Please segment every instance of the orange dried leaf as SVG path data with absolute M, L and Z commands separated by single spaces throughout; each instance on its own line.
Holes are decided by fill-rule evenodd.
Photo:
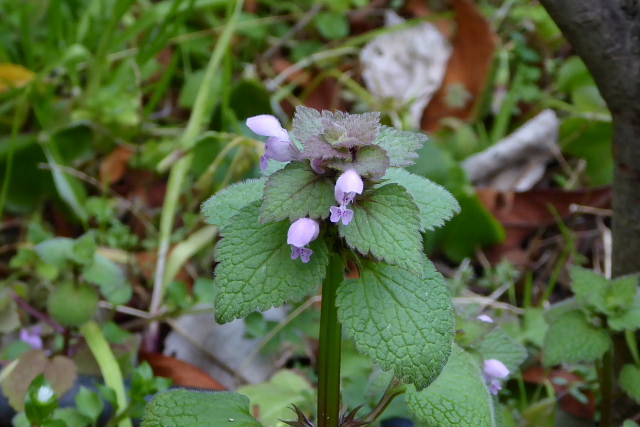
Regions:
M 440 120 L 446 117 L 454 117 L 467 121 L 473 117 L 476 106 L 480 99 L 490 73 L 497 41 L 497 36 L 474 2 L 467 0 L 454 0 L 454 7 L 456 14 L 457 32 L 453 41 L 453 50 L 442 85 L 424 112 L 421 126 L 423 130 L 433 131 L 438 129 Z M 455 92 L 464 92 L 464 96 L 460 94 L 457 105 L 452 105 L 451 99 Z
M 207 373 L 191 364 L 173 357 L 166 356 L 158 353 L 140 352 L 140 360 L 146 360 L 151 366 L 155 375 L 172 379 L 175 385 L 200 389 L 219 390 L 225 390 L 226 388 L 214 379 Z
M 133 151 L 130 148 L 119 146 L 104 158 L 100 166 L 100 179 L 101 183 L 108 185 L 121 179 L 124 175 L 128 162 L 133 155 Z
M 33 80 L 35 73 L 21 65 L 5 63 L 0 65 L 0 93 L 5 92 L 11 89 L 21 87 Z

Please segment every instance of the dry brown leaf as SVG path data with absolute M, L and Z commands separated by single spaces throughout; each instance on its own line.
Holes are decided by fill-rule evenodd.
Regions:
M 77 370 L 74 362 L 64 356 L 57 356 L 50 360 L 42 350 L 32 349 L 23 354 L 15 361 L 3 369 L 8 371 L 3 373 L 2 386 L 2 390 L 4 394 L 8 399 L 11 406 L 18 411 L 24 410 L 25 396 L 32 381 L 39 375 L 43 373 L 59 397 L 63 395 L 71 389 L 77 377 Z
M 456 13 L 457 32 L 453 40 L 453 51 L 450 58 L 443 84 L 433 98 L 423 114 L 421 128 L 427 131 L 433 131 L 438 129 L 440 120 L 446 117 L 455 117 L 466 121 L 470 120 L 480 99 L 490 73 L 497 41 L 497 37 L 491 28 L 489 24 L 473 1 L 469 0 L 454 0 L 454 9 Z M 456 108 L 449 105 L 447 99 L 456 87 L 464 88 L 470 96 L 464 105 Z
M 100 165 L 100 182 L 106 185 L 119 181 L 123 177 L 127 167 L 128 161 L 133 157 L 133 152 L 129 147 L 119 146 L 105 157 Z
M 11 89 L 23 86 L 29 83 L 35 77 L 35 73 L 21 65 L 5 63 L 0 65 L 0 93 L 5 92 Z
M 172 379 L 175 385 L 202 389 L 217 390 L 223 390 L 227 389 L 204 371 L 191 364 L 173 357 L 166 356 L 158 353 L 140 352 L 140 359 L 148 362 L 151 366 L 155 375 Z
M 486 253 L 490 261 L 496 261 L 506 257 L 512 262 L 518 265 L 524 265 L 526 261 L 526 254 L 523 248 L 523 243 L 537 228 L 552 225 L 556 222 L 550 207 L 554 208 L 563 219 L 571 215 L 570 206 L 574 204 L 599 208 L 607 207 L 611 200 L 611 189 L 607 187 L 594 189 L 585 189 L 570 191 L 559 189 L 536 189 L 525 192 L 502 192 L 492 189 L 477 189 L 478 196 L 483 204 L 496 218 L 504 227 L 506 231 L 506 237 L 502 244 L 490 248 Z
M 311 79 L 311 75 L 308 71 L 302 70 L 298 70 L 287 76 L 286 81 L 288 83 L 293 83 L 305 86 L 309 83 Z M 271 65 L 275 71 L 279 74 L 290 68 L 294 64 L 286 58 L 279 56 L 275 56 L 271 61 Z

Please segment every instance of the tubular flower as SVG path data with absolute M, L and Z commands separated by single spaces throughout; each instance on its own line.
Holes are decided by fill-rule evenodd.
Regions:
M 315 220 L 308 218 L 300 218 L 293 223 L 288 230 L 287 243 L 291 245 L 292 250 L 291 259 L 295 260 L 299 257 L 303 263 L 308 263 L 313 252 L 311 249 L 306 247 L 309 243 L 317 238 L 319 233 L 319 225 Z
M 339 206 L 334 206 L 330 208 L 331 215 L 330 220 L 333 222 L 337 222 L 341 220 L 344 225 L 348 225 L 352 219 L 354 214 L 353 211 L 347 208 L 348 204 L 352 203 L 356 194 L 362 194 L 363 188 L 363 181 L 359 174 L 355 170 L 351 169 L 346 171 L 337 179 L 334 191 L 334 194 Z
M 20 334 L 20 340 L 26 343 L 35 349 L 43 349 L 43 342 L 41 336 L 41 326 L 37 325 L 31 328 L 25 328 L 21 329 Z
M 261 157 L 260 166 L 263 171 L 267 168 L 269 159 L 273 159 L 278 161 L 285 162 L 295 159 L 299 153 L 299 150 L 291 140 L 288 133 L 280 124 L 276 117 L 264 114 L 251 117 L 246 120 L 246 125 L 256 134 L 269 137 L 265 144 L 265 154 Z
M 510 371 L 500 360 L 494 359 L 489 359 L 484 361 L 484 365 L 483 372 L 486 383 L 487 382 L 489 390 L 493 395 L 497 395 L 502 388 L 501 380 L 505 379 L 509 375 Z

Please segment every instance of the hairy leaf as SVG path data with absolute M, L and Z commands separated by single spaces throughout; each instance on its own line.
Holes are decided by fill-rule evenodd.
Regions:
M 621 388 L 631 397 L 637 402 L 640 403 L 640 369 L 638 366 L 630 364 L 625 364 L 620 373 L 620 380 L 619 380 Z
M 620 277 L 613 280 L 609 280 L 594 271 L 577 266 L 570 267 L 570 274 L 572 281 L 572 288 L 578 300 L 601 313 L 609 315 L 621 314 L 632 306 L 639 282 L 639 275 L 632 275 Z
M 309 166 L 302 163 L 297 162 L 289 164 L 283 169 L 270 176 L 264 187 L 264 199 L 260 213 L 260 222 L 274 222 L 289 218 L 292 221 L 308 216 L 312 218 L 328 218 L 330 207 L 335 204 L 334 191 L 334 183 L 329 179 L 315 173 Z
M 511 372 L 516 372 L 527 357 L 527 351 L 525 347 L 516 341 L 506 332 L 501 327 L 497 327 L 486 335 L 477 348 L 479 352 L 485 360 L 492 359 L 500 360 Z
M 340 170 L 345 171 L 349 169 L 355 169 L 361 176 L 375 180 L 380 179 L 384 174 L 389 166 L 389 159 L 384 150 L 380 147 L 371 145 L 360 148 L 357 152 L 354 161 L 337 160 L 329 163 L 329 167 Z
M 313 136 L 321 135 L 323 131 L 322 117 L 319 111 L 315 110 L 315 109 L 302 106 L 297 106 L 295 112 L 293 122 L 293 136 L 299 141 L 304 144 Z
M 620 331 L 625 330 L 633 330 L 640 329 L 640 288 L 632 300 L 632 305 L 628 309 L 616 314 L 610 315 L 608 317 L 608 326 L 614 330 Z
M 420 211 L 421 230 L 432 230 L 441 226 L 454 215 L 460 212 L 460 206 L 452 194 L 448 192 L 445 188 L 421 176 L 412 174 L 401 168 L 390 168 L 382 179 L 389 182 L 398 184 L 404 187 L 413 198 Z
M 241 183 L 234 184 L 227 187 L 210 198 L 202 204 L 201 210 L 207 223 L 221 227 L 227 224 L 231 218 L 235 215 L 245 206 L 252 202 L 261 198 L 263 193 L 263 190 L 266 179 L 260 179 L 248 180 Z
M 348 148 L 358 146 L 362 147 L 368 145 L 373 144 L 377 137 L 380 126 L 380 116 L 379 112 L 370 112 L 362 114 L 351 114 L 339 111 L 333 113 L 326 111 L 322 111 L 322 121 L 325 138 L 332 146 Z
M 412 411 L 429 425 L 445 427 L 495 426 L 495 416 L 492 398 L 485 384 L 480 368 L 469 354 L 456 345 L 453 345 L 451 356 L 439 377 L 427 388 L 421 391 L 416 391 L 409 388 L 407 394 L 407 404 Z
M 244 317 L 254 310 L 265 310 L 273 306 L 279 306 L 288 301 L 296 301 L 308 294 L 321 284 L 324 278 L 328 261 L 328 253 L 324 240 L 318 239 L 309 245 L 314 252 L 309 263 L 305 264 L 299 260 L 291 260 L 291 249 L 287 242 L 288 221 L 262 224 L 259 220 L 260 201 L 256 201 L 241 209 L 221 231 L 222 238 L 217 247 L 216 257 L 219 262 L 216 268 L 214 283 L 216 287 L 215 304 L 216 319 L 222 324 L 237 318 Z
M 132 293 L 132 287 L 121 268 L 114 262 L 96 253 L 93 257 L 93 261 L 84 269 L 83 274 L 85 280 L 100 287 L 100 291 L 108 301 L 114 304 L 125 304 L 131 299 Z
M 344 282 L 338 289 L 337 301 L 338 315 L 347 335 L 353 339 L 359 351 L 369 356 L 386 370 L 393 370 L 398 377 L 420 389 L 424 388 L 437 378 L 448 359 L 454 326 L 451 300 L 443 278 L 428 261 L 421 277 L 398 267 L 381 263 L 365 262 L 360 272 L 360 278 Z
M 251 415 L 249 410 L 250 400 L 245 396 L 237 393 L 225 392 L 206 392 L 182 390 L 172 390 L 156 396 L 146 407 L 141 427 L 208 427 L 212 426 L 221 427 L 227 426 L 232 427 L 261 427 L 260 423 Z
M 634 303 L 634 299 L 640 283 L 640 276 L 636 274 L 619 277 L 611 281 L 611 283 L 607 293 L 605 302 L 608 310 L 608 314 L 621 313 L 630 309 Z
M 390 264 L 398 265 L 419 274 L 423 271 L 425 258 L 423 252 L 422 237 L 419 231 L 420 227 L 419 212 L 411 197 L 404 188 L 396 184 L 389 184 L 375 189 L 356 202 L 352 207 L 354 214 L 353 220 L 347 225 L 339 224 L 339 233 L 350 247 L 365 255 L 371 253 L 375 258 L 383 260 Z
M 612 345 L 611 338 L 604 329 L 598 328 L 588 322 L 583 312 L 577 310 L 564 313 L 555 323 L 551 324 L 545 338 L 543 358 L 543 365 L 551 366 L 563 363 L 575 363 L 583 361 L 593 361 L 600 358 Z
M 315 400 L 314 397 L 315 391 L 310 382 L 301 375 L 290 370 L 281 370 L 274 375 L 269 381 L 259 384 L 251 384 L 239 388 L 237 391 L 247 396 L 250 399 L 252 407 L 257 407 L 258 419 L 266 426 L 274 426 L 279 424 L 279 420 L 285 420 L 294 418 L 295 414 L 291 408 L 291 404 L 295 405 L 305 412 L 313 412 Z
M 321 135 L 316 135 L 308 138 L 305 142 L 301 155 L 302 158 L 313 159 L 319 158 L 320 159 L 347 159 L 351 157 L 351 155 L 347 148 L 335 147 L 325 140 L 325 136 Z
M 390 160 L 391 167 L 407 166 L 416 163 L 412 160 L 418 157 L 416 151 L 422 147 L 424 143 L 428 138 L 423 134 L 414 132 L 401 131 L 391 127 L 381 126 L 375 144 L 380 146 L 388 153 Z
M 569 270 L 572 281 L 571 287 L 576 296 L 579 301 L 592 307 L 603 313 L 606 312 L 606 295 L 609 285 L 609 281 L 601 275 L 591 270 L 578 266 L 571 266 Z

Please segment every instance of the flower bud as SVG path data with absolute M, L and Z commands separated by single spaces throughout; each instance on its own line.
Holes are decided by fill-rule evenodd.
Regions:
M 278 120 L 275 116 L 263 114 L 261 115 L 250 117 L 246 120 L 246 125 L 256 134 L 264 136 L 275 137 L 286 140 L 290 140 L 287 132 L 280 124 Z
M 352 202 L 356 194 L 361 194 L 363 190 L 363 181 L 359 174 L 353 168 L 346 171 L 337 179 L 334 192 L 336 201 L 341 204 L 347 204 Z
M 489 359 L 484 361 L 484 374 L 491 377 L 495 378 L 502 379 L 506 378 L 509 374 L 509 370 L 500 360 L 494 359 Z
M 496 359 L 489 359 L 484 361 L 483 373 L 486 382 L 487 382 L 489 390 L 492 394 L 497 395 L 502 388 L 501 380 L 505 379 L 510 373 L 509 369 L 500 361 Z
M 246 125 L 256 134 L 269 137 L 265 144 L 265 154 L 261 157 L 260 166 L 263 171 L 268 167 L 268 160 L 272 159 L 283 162 L 287 162 L 296 158 L 300 152 L 290 139 L 288 132 L 282 127 L 276 117 L 264 114 L 251 117 L 246 120 Z
M 291 225 L 288 231 L 287 241 L 292 247 L 291 259 L 296 259 L 300 257 L 303 263 L 308 263 L 313 252 L 311 249 L 304 247 L 319 236 L 319 225 L 315 220 L 308 218 L 300 218 Z

